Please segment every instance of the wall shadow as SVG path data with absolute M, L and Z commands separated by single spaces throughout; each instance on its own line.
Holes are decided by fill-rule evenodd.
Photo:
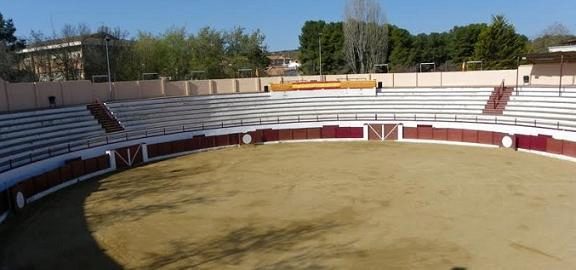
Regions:
M 98 244 L 92 236 L 85 217 L 84 202 L 89 195 L 99 189 L 100 185 L 99 180 L 91 180 L 60 191 L 45 198 L 39 202 L 31 205 L 21 213 L 9 218 L 7 222 L 0 227 L 0 270 L 6 270 L 72 269 L 112 269 L 122 269 Z

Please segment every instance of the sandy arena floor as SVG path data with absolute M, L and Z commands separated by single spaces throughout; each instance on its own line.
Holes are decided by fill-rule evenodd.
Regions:
M 576 164 L 559 160 L 505 150 L 436 145 L 361 143 L 327 143 L 323 144 L 286 144 L 236 148 L 198 154 L 156 163 L 76 186 L 49 197 L 0 227 L 0 263 L 7 269 L 327 269 L 465 269 L 576 269 Z

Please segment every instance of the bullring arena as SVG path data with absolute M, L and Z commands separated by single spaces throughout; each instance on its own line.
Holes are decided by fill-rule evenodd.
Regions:
M 157 81 L 114 84 L 113 93 L 103 94 L 104 85 L 81 82 L 75 86 L 88 91 L 90 98 L 71 93 L 66 83 L 2 84 L 8 111 L 0 115 L 0 172 L 1 185 L 0 265 L 6 269 L 574 269 L 576 265 L 576 177 L 576 129 L 574 80 L 559 89 L 548 84 L 506 83 L 516 71 L 459 73 L 472 79 L 465 86 L 448 82 L 454 74 L 416 74 L 415 85 L 402 81 L 412 74 L 361 75 L 330 78 L 304 79 L 305 83 L 271 79 L 191 81 L 181 83 Z M 32 93 L 36 100 L 32 105 L 21 102 L 15 90 Z M 45 95 L 56 96 L 57 104 L 43 106 Z M 442 86 L 431 83 L 436 75 L 441 77 Z

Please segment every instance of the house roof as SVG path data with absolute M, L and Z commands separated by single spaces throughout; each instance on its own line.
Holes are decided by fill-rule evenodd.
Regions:
M 17 52 L 20 53 L 28 53 L 37 51 L 66 48 L 64 47 L 80 46 L 88 40 L 92 40 L 94 41 L 99 40 L 103 40 L 107 37 L 110 37 L 111 40 L 120 40 L 116 37 L 103 32 L 99 32 L 92 34 L 88 35 L 76 36 L 64 38 L 55 39 L 34 43 L 29 45 L 24 49 Z
M 550 53 L 542 53 L 530 54 L 526 55 L 526 62 L 533 64 L 546 64 L 561 63 L 562 61 L 565 63 L 576 63 L 576 52 L 554 52 Z

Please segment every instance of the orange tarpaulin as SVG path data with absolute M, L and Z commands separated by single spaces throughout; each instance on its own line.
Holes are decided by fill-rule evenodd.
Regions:
M 272 91 L 286 91 L 309 90 L 332 89 L 348 89 L 352 88 L 357 89 L 368 89 L 376 87 L 376 81 L 326 81 L 324 82 L 297 82 L 287 83 L 271 84 L 270 87 Z

